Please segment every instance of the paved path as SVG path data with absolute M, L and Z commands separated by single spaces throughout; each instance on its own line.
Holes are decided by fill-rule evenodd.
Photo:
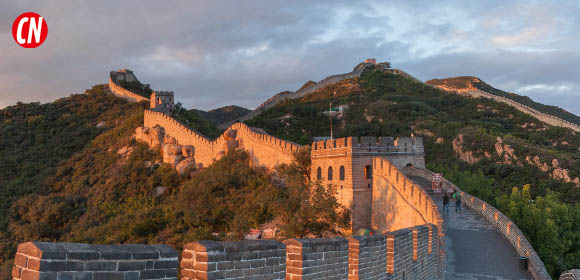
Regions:
M 439 210 L 443 215 L 444 221 L 446 256 L 445 279 L 474 279 L 478 280 L 507 279 L 532 279 L 529 272 L 521 270 L 518 265 L 518 256 L 513 248 L 490 223 L 474 211 L 464 206 L 462 210 L 456 213 L 454 203 L 450 203 L 449 212 L 444 212 L 442 208 L 442 200 L 440 196 L 434 196 L 435 201 L 439 204 Z M 408 176 L 424 188 L 431 188 L 431 182 L 421 177 Z

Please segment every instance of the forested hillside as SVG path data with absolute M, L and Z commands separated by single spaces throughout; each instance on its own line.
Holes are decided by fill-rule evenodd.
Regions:
M 207 168 L 179 176 L 172 166 L 162 163 L 160 151 L 133 140 L 135 128 L 143 125 L 143 110 L 146 104 L 130 103 L 107 92 L 104 86 L 96 86 L 85 94 L 72 95 L 49 104 L 20 104 L 0 110 L 0 200 L 0 279 L 9 279 L 17 244 L 29 241 L 53 241 L 101 244 L 120 243 L 164 243 L 179 249 L 184 243 L 202 239 L 239 240 L 251 228 L 256 228 L 267 222 L 279 223 L 279 238 L 318 236 L 335 233 L 336 227 L 346 228 L 350 220 L 349 211 L 341 207 L 332 194 L 320 186 L 306 183 L 310 153 L 307 148 L 297 154 L 297 163 L 280 167 L 275 178 L 263 168 L 252 168 L 247 153 L 233 152 Z M 192 127 L 207 135 L 218 134 L 219 130 L 193 112 L 179 107 L 175 113 Z M 312 193 L 312 199 L 305 202 L 303 196 Z M 279 180 L 284 180 L 286 188 L 281 188 Z
M 580 184 L 574 179 L 580 177 L 580 136 L 568 129 L 548 126 L 508 105 L 484 98 L 473 99 L 451 94 L 397 75 L 380 71 L 367 71 L 358 79 L 344 81 L 297 100 L 286 101 L 247 122 L 250 126 L 261 127 L 274 136 L 304 144 L 310 143 L 313 136 L 330 136 L 330 117 L 323 112 L 328 111 L 331 102 L 333 107 L 343 106 L 345 112 L 332 118 L 333 137 L 358 136 L 407 136 L 412 133 L 424 137 L 427 164 L 429 169 L 442 172 L 454 182 L 465 190 L 491 203 L 510 216 L 527 235 L 545 262 L 550 272 L 556 275 L 565 269 L 580 266 L 580 236 L 574 233 L 580 232 Z M 529 185 L 524 193 L 533 199 L 526 202 L 519 198 L 524 185 Z M 564 209 L 557 213 L 551 212 L 550 203 Z M 545 222 L 553 226 L 549 231 L 543 226 Z M 512 189 L 517 187 L 519 192 L 512 193 Z

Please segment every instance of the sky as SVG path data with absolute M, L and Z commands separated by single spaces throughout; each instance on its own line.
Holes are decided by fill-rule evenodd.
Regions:
M 394 68 L 402 69 L 422 80 L 468 75 L 478 77 L 497 88 L 529 96 L 540 103 L 556 105 L 580 116 L 580 1 L 495 1 L 339 1 L 268 0 L 200 1 L 65 1 L 20 1 L 0 0 L 0 108 L 22 102 L 50 102 L 108 81 L 109 71 L 124 68 L 132 69 L 142 82 L 151 84 L 152 89 L 175 91 L 176 99 L 187 107 L 207 110 L 232 104 L 253 108 L 278 92 L 296 89 L 309 80 L 318 81 L 329 75 L 349 72 L 359 62 L 367 58 L 391 62 Z M 46 41 L 38 48 L 26 49 L 17 45 L 12 36 L 12 25 L 17 16 L 28 11 L 39 13 L 46 20 L 49 32 Z

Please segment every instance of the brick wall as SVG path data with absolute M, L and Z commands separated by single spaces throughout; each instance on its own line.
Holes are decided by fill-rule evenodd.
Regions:
M 165 134 L 174 137 L 180 145 L 191 145 L 195 147 L 195 152 L 194 156 L 196 163 L 200 163 L 206 167 L 210 165 L 225 152 L 227 141 L 223 134 L 213 141 L 200 133 L 189 128 L 173 118 L 163 113 L 150 110 L 145 110 L 144 115 L 144 127 L 151 127 L 158 125 L 165 129 Z M 239 147 L 243 149 L 249 153 L 254 164 L 271 168 L 279 164 L 292 162 L 293 158 L 293 153 L 299 149 L 300 145 L 268 135 L 259 133 L 252 130 L 246 125 L 242 123 L 235 123 L 228 128 L 228 130 L 236 130 L 236 139 L 239 143 Z
M 48 280 L 67 279 L 84 279 L 88 280 L 107 279 L 177 279 L 178 257 L 177 251 L 165 245 L 94 245 L 71 243 L 27 242 L 18 246 L 12 273 L 12 280 L 21 280 L 44 279 Z
M 291 239 L 285 241 L 287 252 L 287 262 L 286 279 L 292 280 L 299 279 L 348 279 L 349 259 L 349 244 L 347 239 L 341 238 L 320 238 L 318 239 Z
M 181 279 L 187 280 L 192 279 L 284 279 L 286 272 L 286 254 L 285 245 L 281 242 L 270 240 L 246 240 L 248 241 L 233 242 L 202 241 L 186 244 L 182 253 L 181 270 Z
M 149 98 L 146 98 L 142 96 L 132 92 L 118 85 L 110 78 L 109 79 L 109 88 L 112 93 L 120 97 L 126 98 L 127 100 L 135 102 L 145 101 L 149 101 Z
M 559 279 L 562 280 L 580 280 L 580 269 L 575 269 L 577 270 L 572 270 L 562 273 Z
M 353 280 L 362 279 L 386 279 L 387 273 L 387 237 L 382 235 L 371 235 L 367 236 L 355 236 L 348 238 L 349 244 L 349 271 L 348 278 Z
M 440 255 L 437 228 L 429 224 L 387 233 L 386 235 L 354 236 L 347 239 L 341 238 L 293 239 L 282 242 L 262 240 L 254 241 L 226 242 L 204 241 L 187 244 L 182 254 L 181 271 L 182 279 L 327 279 L 438 279 L 443 271 L 443 260 Z

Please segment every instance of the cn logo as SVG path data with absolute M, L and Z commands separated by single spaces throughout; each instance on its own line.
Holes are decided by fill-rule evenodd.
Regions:
M 35 13 L 31 12 L 27 12 L 20 15 L 14 22 L 12 28 L 12 32 L 14 39 L 16 43 L 25 48 L 35 48 L 41 45 L 45 40 L 47 36 L 48 30 L 46 22 L 43 17 Z

